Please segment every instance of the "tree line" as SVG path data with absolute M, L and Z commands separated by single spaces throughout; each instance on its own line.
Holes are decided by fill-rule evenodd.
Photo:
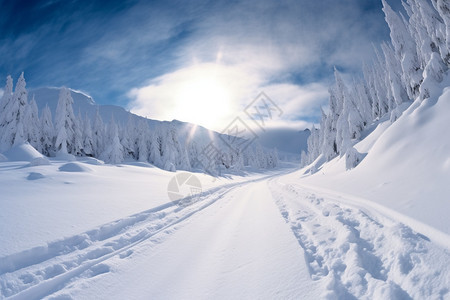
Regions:
M 346 84 L 339 71 L 335 68 L 335 84 L 329 88 L 329 110 L 326 114 L 322 109 L 322 116 L 319 129 L 313 127 L 308 142 L 308 151 L 302 153 L 301 161 L 304 166 L 310 164 L 316 160 L 329 161 L 338 156 L 345 156 L 348 169 L 355 167 L 363 157 L 353 146 L 361 137 L 361 133 L 367 126 L 384 117 L 394 122 L 409 105 L 415 100 L 420 102 L 430 97 L 433 91 L 442 80 L 450 65 L 450 4 L 444 0 L 409 0 L 402 2 L 407 16 L 393 11 L 386 1 L 382 0 L 385 19 L 390 29 L 390 43 L 386 42 L 382 43 L 376 51 L 376 58 L 374 62 L 363 66 L 363 79 L 354 79 L 351 84 Z
M 73 99 L 69 88 L 61 88 L 54 119 L 50 108 L 46 105 L 39 114 L 35 98 L 28 102 L 28 94 L 23 72 L 19 78 L 13 91 L 13 79 L 8 75 L 3 95 L 0 101 L 0 152 L 6 151 L 12 147 L 27 142 L 37 150 L 43 154 L 50 157 L 68 155 L 94 157 L 112 164 L 117 164 L 127 160 L 135 160 L 143 162 L 148 162 L 162 169 L 173 171 L 180 169 L 186 170 L 197 169 L 204 169 L 208 165 L 208 173 L 219 174 L 221 169 L 232 169 L 239 170 L 246 166 L 251 166 L 255 168 L 275 168 L 278 163 L 278 156 L 276 150 L 266 150 L 257 143 L 245 149 L 240 149 L 220 144 L 214 145 L 218 152 L 213 157 L 203 157 L 201 154 L 210 141 L 194 140 L 181 144 L 177 128 L 172 122 L 160 122 L 154 128 L 150 128 L 147 118 L 134 118 L 131 113 L 126 124 L 119 124 L 112 115 L 110 122 L 106 123 L 102 120 L 97 106 L 96 114 L 92 120 L 87 116 L 75 115 L 73 108 Z

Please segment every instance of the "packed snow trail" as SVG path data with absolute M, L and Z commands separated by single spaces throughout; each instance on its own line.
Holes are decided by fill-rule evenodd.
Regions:
M 211 298 L 272 299 L 277 298 L 300 299 L 334 298 L 397 299 L 446 299 L 450 297 L 449 251 L 432 243 L 427 237 L 398 222 L 386 217 L 375 218 L 354 207 L 331 198 L 322 198 L 319 191 L 310 191 L 297 185 L 289 176 L 278 177 L 273 175 L 265 178 L 218 187 L 201 195 L 198 202 L 186 207 L 178 207 L 170 203 L 105 225 L 82 234 L 51 243 L 46 247 L 39 247 L 0 258 L 0 298 L 21 299 L 149 299 L 202 299 Z
M 254 276 L 249 275 L 246 258 L 239 267 L 242 279 L 236 282 L 234 266 L 229 260 L 222 263 L 224 277 L 229 279 L 223 289 L 224 292 L 231 292 L 236 284 L 241 283 L 243 289 L 235 289 L 236 295 L 242 295 L 245 286 L 258 283 L 253 292 L 248 290 L 248 297 L 258 294 L 260 298 L 268 292 L 268 286 L 261 276 L 273 284 L 273 295 L 298 295 L 303 282 L 308 284 L 308 275 L 295 239 L 284 222 L 270 197 L 270 192 L 266 189 L 260 198 L 253 198 L 258 189 L 248 190 L 257 179 L 244 183 L 231 184 L 216 188 L 203 194 L 200 200 L 192 205 L 184 208 L 169 204 L 122 219 L 81 234 L 51 243 L 46 247 L 39 247 L 0 258 L 0 295 L 14 299 L 37 299 L 62 295 L 67 298 L 94 298 L 98 295 L 103 295 L 107 298 L 147 298 L 149 294 L 184 292 L 174 278 L 184 281 L 191 277 L 197 284 L 187 286 L 195 295 L 199 295 L 196 285 L 200 285 L 198 278 L 192 277 L 190 273 L 195 272 L 197 264 L 205 260 L 201 253 L 213 255 L 203 265 L 213 265 L 217 253 L 226 253 L 238 244 L 247 247 L 252 235 L 258 236 L 258 226 L 254 218 L 240 217 L 235 212 L 241 210 L 243 214 L 254 214 L 255 209 L 262 205 L 258 211 L 267 213 L 258 216 L 258 222 L 273 234 L 267 235 L 266 230 L 259 233 L 261 240 L 251 244 L 259 251 L 246 252 L 251 257 L 255 255 L 256 266 L 252 267 Z M 229 228 L 234 221 L 234 234 L 241 238 L 226 244 L 224 238 L 230 235 Z M 106 297 L 107 293 L 111 290 L 109 280 L 118 281 L 115 285 L 119 290 Z M 266 274 L 267 263 L 273 259 L 272 269 L 279 271 Z M 135 277 L 136 267 L 151 276 Z M 234 194 L 234 189 L 247 192 L 244 198 Z M 192 227 L 205 230 L 195 237 Z M 212 281 L 209 293 L 214 294 L 216 281 Z M 99 289 L 103 285 L 107 286 L 103 291 L 90 293 L 91 289 Z M 235 223 L 243 220 L 251 220 L 241 227 Z M 220 251 L 217 247 L 210 248 L 215 243 L 221 244 Z M 283 232 L 285 241 L 276 238 Z M 172 244 L 170 250 L 158 250 Z M 208 268 L 209 272 L 216 272 L 216 268 Z M 151 264 L 148 268 L 140 259 Z M 175 258 L 177 263 L 167 267 Z M 160 283 L 160 287 L 149 283 Z M 237 251 L 238 258 L 243 251 Z M 185 263 L 193 265 L 186 268 Z M 289 275 L 286 279 L 281 273 Z M 267 248 L 270 243 L 272 252 Z M 292 272 L 285 272 L 289 267 Z M 128 280 L 132 281 L 128 284 L 124 284 Z M 208 224 L 207 219 L 214 224 Z M 206 278 L 216 278 L 211 275 Z M 282 246 L 287 243 L 290 247 Z M 89 282 L 96 281 L 95 285 Z

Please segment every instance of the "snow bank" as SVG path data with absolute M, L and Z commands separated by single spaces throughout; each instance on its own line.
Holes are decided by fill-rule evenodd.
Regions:
M 44 156 L 40 153 L 28 143 L 18 145 L 14 146 L 6 152 L 5 151 L 4 155 L 8 160 L 13 161 L 32 161 L 35 159 L 44 159 Z
M 88 167 L 78 163 L 70 162 L 72 163 L 67 163 L 59 167 L 59 171 L 68 172 L 90 172 L 93 170 Z

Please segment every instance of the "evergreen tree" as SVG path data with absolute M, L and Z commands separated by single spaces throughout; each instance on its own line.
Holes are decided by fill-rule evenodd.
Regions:
M 82 138 L 83 140 L 83 155 L 91 157 L 94 156 L 95 151 L 94 150 L 94 141 L 93 137 L 92 128 L 90 120 L 86 114 L 84 122 Z
M 40 132 L 41 134 L 40 139 L 40 143 L 42 152 L 41 153 L 48 156 L 53 155 L 54 134 L 54 130 L 50 108 L 46 105 L 42 112 L 40 122 L 40 128 L 41 128 Z
M 93 125 L 92 129 L 92 133 L 93 143 L 94 149 L 93 147 L 94 156 L 98 158 L 103 153 L 104 149 L 104 137 L 105 133 L 104 124 L 101 117 L 99 113 L 99 107 L 97 107 L 97 108 Z
M 78 124 L 75 118 L 72 107 L 73 103 L 73 99 L 71 95 L 71 91 L 67 88 L 63 87 L 60 92 L 57 106 L 56 110 L 55 121 L 55 129 L 56 133 L 55 150 L 59 153 L 65 154 L 69 153 L 74 155 L 78 155 L 80 151 L 79 146 L 80 145 Z
M 108 127 L 107 138 L 107 145 L 104 151 L 101 155 L 100 158 L 106 162 L 113 164 L 117 164 L 123 162 L 124 156 L 123 147 L 120 142 L 118 134 L 118 128 L 113 117 L 112 116 L 111 122 Z
M 41 132 L 40 133 L 41 128 L 38 113 L 38 108 L 34 97 L 33 95 L 32 101 L 26 106 L 24 114 L 25 114 L 24 119 L 24 127 L 26 140 L 37 150 L 42 153 L 43 151 L 42 146 L 40 142 Z
M 18 80 L 13 94 L 11 96 L 12 88 L 12 80 L 10 76 L 8 76 L 2 103 L 3 109 L 0 113 L 0 146 L 2 151 L 9 149 L 12 145 L 17 145 L 26 141 L 24 126 L 25 111 L 27 104 L 27 96 L 26 83 L 24 77 L 24 73 L 22 72 Z

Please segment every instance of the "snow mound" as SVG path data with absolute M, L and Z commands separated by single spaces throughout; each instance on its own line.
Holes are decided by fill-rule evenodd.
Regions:
M 50 165 L 50 160 L 49 162 L 48 158 L 43 156 L 44 157 L 39 157 L 32 159 L 29 165 L 30 166 L 35 166 L 46 165 Z
M 88 167 L 78 163 L 70 162 L 72 163 L 67 163 L 59 167 L 59 171 L 68 172 L 90 172 L 93 170 Z
M 40 158 L 44 158 L 44 156 L 28 143 L 24 143 L 24 144 L 17 145 L 12 147 L 12 148 L 3 154 L 11 161 L 32 161 L 35 159 Z
M 98 159 L 91 157 L 85 157 L 87 158 L 83 158 L 82 162 L 85 163 L 93 165 L 104 165 L 104 162 Z
M 76 161 L 76 159 L 74 155 L 66 153 L 60 153 L 62 152 L 58 153 L 57 153 L 55 157 L 57 159 L 67 161 Z
M 29 172 L 31 173 L 27 176 L 27 180 L 36 180 L 41 179 L 46 177 L 42 174 L 38 172 Z

